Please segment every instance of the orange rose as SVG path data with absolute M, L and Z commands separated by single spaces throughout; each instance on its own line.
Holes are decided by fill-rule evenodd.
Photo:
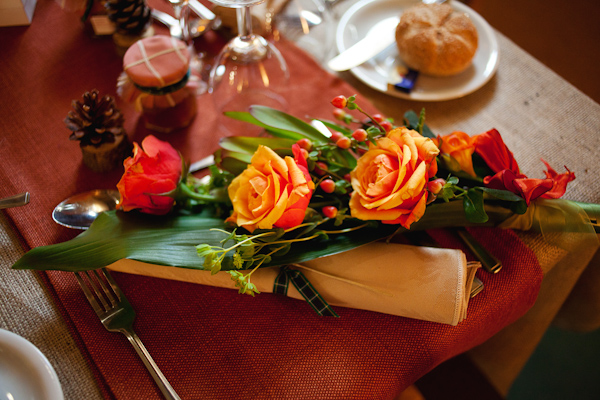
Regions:
M 442 153 L 448 154 L 456 160 L 460 166 L 461 170 L 472 176 L 477 176 L 473 168 L 472 155 L 475 150 L 475 144 L 473 139 L 466 133 L 459 131 L 455 131 L 448 135 L 442 136 L 442 144 L 440 149 Z
M 168 193 L 176 189 L 181 178 L 182 168 L 182 161 L 180 155 L 169 143 L 159 140 L 150 134 L 142 142 L 142 147 L 134 143 L 133 157 L 128 157 L 124 162 L 125 172 L 117 186 L 120 193 L 120 202 L 118 207 L 126 211 L 137 209 L 149 214 L 164 215 L 170 211 L 174 203 L 174 198 L 160 194 Z
M 407 229 L 424 214 L 427 198 L 426 183 L 437 173 L 437 165 L 435 157 L 439 154 L 439 150 L 432 140 L 424 137 L 415 131 L 402 127 L 391 131 L 384 137 L 378 140 L 375 145 L 370 144 L 369 149 L 358 161 L 357 166 L 351 173 L 351 181 L 354 191 L 351 196 L 350 207 L 352 216 L 364 220 L 380 220 L 385 223 L 394 224 L 400 224 Z
M 270 229 L 274 227 L 289 228 L 299 225 L 303 221 L 305 213 L 314 189 L 314 184 L 311 179 L 306 166 L 306 161 L 301 155 L 301 148 L 295 144 L 292 149 L 296 158 L 287 157 L 283 159 L 268 147 L 259 146 L 246 170 L 236 177 L 228 187 L 228 193 L 234 209 L 232 214 L 227 220 L 245 228 L 252 233 L 256 229 Z

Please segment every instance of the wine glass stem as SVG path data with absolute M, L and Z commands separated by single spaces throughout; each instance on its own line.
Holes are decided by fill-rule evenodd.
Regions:
M 236 9 L 236 14 L 237 22 L 239 37 L 243 40 L 251 40 L 253 36 L 252 29 L 252 24 L 251 11 L 250 6 L 245 6 Z
M 182 40 L 189 46 L 193 45 L 189 29 L 189 25 L 190 9 L 188 4 L 188 0 L 184 0 L 181 9 L 180 21 L 180 25 L 182 32 Z
M 185 0 L 181 2 L 173 5 L 174 15 L 178 22 L 181 30 L 182 35 L 181 40 L 189 46 L 192 44 L 191 39 L 188 28 L 189 12 L 188 0 Z

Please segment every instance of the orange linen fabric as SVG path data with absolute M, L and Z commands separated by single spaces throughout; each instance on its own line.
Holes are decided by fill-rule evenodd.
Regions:
M 543 275 L 534 256 L 511 231 L 480 229 L 471 231 L 505 264 L 500 274 L 478 273 L 486 289 L 469 303 L 468 318 L 455 327 L 365 311 L 337 308 L 341 318 L 319 318 L 306 303 L 265 293 L 250 299 L 231 290 L 115 273 L 115 278 L 137 311 L 136 330 L 160 368 L 183 399 L 284 399 L 389 399 L 444 360 L 480 344 L 525 313 L 535 301 Z M 5 211 L 27 248 L 68 240 L 79 233 L 54 224 L 50 216 L 55 205 L 72 194 L 97 188 L 115 188 L 122 171 L 105 174 L 93 173 L 82 164 L 78 143 L 68 141 L 69 132 L 63 122 L 73 100 L 95 87 L 103 94 L 115 94 L 115 83 L 123 65 L 110 38 L 94 38 L 87 34 L 75 14 L 66 13 L 52 0 L 39 0 L 31 27 L 0 28 L 3 60 L 0 64 L 0 116 L 2 132 L 0 151 L 0 198 L 28 190 L 31 194 L 31 204 Z M 104 330 L 71 273 L 64 272 L 39 273 L 92 368 L 106 399 L 161 399 L 160 393 L 124 336 Z M 287 98 L 295 115 L 330 116 L 329 99 L 340 94 L 348 96 L 357 93 L 352 87 L 324 71 L 294 46 L 282 43 L 281 50 L 290 67 L 292 77 Z M 170 142 L 189 160 L 195 161 L 216 149 L 219 137 L 213 133 L 215 117 L 208 98 L 198 98 L 199 116 L 187 130 L 156 137 Z M 119 101 L 126 118 L 126 128 L 132 139 L 140 142 L 149 132 L 137 121 L 138 115 L 131 106 Z M 434 231 L 435 238 L 445 246 L 461 247 L 457 240 L 443 231 Z M 199 46 L 213 44 L 218 38 L 207 36 Z M 370 112 L 376 111 L 363 100 L 361 104 Z

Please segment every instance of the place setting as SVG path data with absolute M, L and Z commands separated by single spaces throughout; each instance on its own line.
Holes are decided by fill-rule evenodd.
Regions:
M 555 159 L 538 161 L 543 177 L 525 174 L 510 135 L 489 126 L 476 134 L 464 133 L 460 124 L 437 132 L 435 117 L 417 108 L 386 116 L 336 73 L 346 71 L 382 96 L 416 102 L 451 102 L 483 88 L 498 70 L 500 47 L 494 31 L 478 13 L 457 0 L 432 5 L 414 1 L 358 0 L 336 18 L 335 5 L 316 0 L 174 1 L 135 2 L 141 12 L 132 14 L 140 27 L 126 33 L 117 24 L 114 59 L 96 81 L 79 75 L 76 85 L 82 89 L 51 116 L 55 122 L 35 145 L 61 149 L 68 159 L 47 157 L 42 172 L 53 171 L 44 182 L 24 170 L 26 193 L 0 200 L 28 249 L 9 272 L 37 271 L 90 364 L 104 398 L 277 398 L 276 392 L 296 398 L 342 398 L 350 390 L 365 399 L 385 381 L 386 395 L 406 388 L 430 368 L 489 339 L 533 307 L 544 277 L 537 255 L 522 239 L 522 235 L 539 235 L 554 246 L 570 250 L 598 245 L 600 204 L 564 199 L 580 174 Z M 467 56 L 445 57 L 444 51 L 433 64 L 415 65 L 407 49 L 402 55 L 402 26 L 423 18 L 437 22 L 439 5 L 450 42 L 469 49 Z M 364 371 L 366 357 L 390 375 L 377 380 Z M 341 365 L 351 386 L 322 378 Z M 406 37 L 432 34 L 407 26 Z M 47 17 L 57 11 L 44 4 Z M 115 11 L 119 0 L 108 1 Z
M 416 101 L 444 101 L 463 97 L 479 89 L 491 79 L 497 70 L 499 59 L 498 43 L 493 29 L 478 13 L 459 1 L 450 1 L 446 2 L 457 16 L 462 13 L 471 21 L 476 32 L 475 51 L 467 60 L 465 67 L 458 66 L 461 70 L 447 72 L 441 69 L 419 74 L 415 68 L 418 64 L 412 59 L 408 66 L 399 51 L 396 36 L 396 27 L 404 10 L 410 9 L 421 2 L 412 0 L 399 1 L 373 0 L 365 0 L 354 3 L 342 16 L 336 30 L 336 47 L 340 54 L 347 53 L 347 59 L 330 60 L 328 65 L 331 69 L 339 71 L 349 70 L 355 77 L 371 88 L 395 97 Z M 367 36 L 373 38 L 363 44 L 365 52 L 360 47 L 356 53 L 349 52 L 351 48 Z M 463 35 L 458 41 L 465 40 Z

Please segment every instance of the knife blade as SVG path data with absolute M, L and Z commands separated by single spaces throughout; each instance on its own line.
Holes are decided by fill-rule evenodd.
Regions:
M 28 191 L 20 194 L 1 199 L 0 200 L 0 209 L 22 206 L 28 204 L 30 199 L 30 195 Z
M 168 14 L 160 11 L 156 9 L 152 9 L 151 14 L 154 20 L 160 22 L 169 28 L 170 35 L 176 38 L 181 38 L 181 29 L 179 25 L 179 21 L 175 18 Z
M 191 173 L 199 171 L 203 169 L 207 168 L 215 163 L 214 157 L 212 154 L 202 159 L 191 164 L 189 168 L 189 172 Z
M 210 20 L 214 20 L 216 19 L 216 15 L 210 10 L 205 6 L 197 0 L 189 0 L 188 5 L 192 11 L 193 11 L 199 16 L 202 18 Z
M 365 62 L 381 52 L 395 42 L 395 29 L 399 22 L 399 16 L 384 19 L 377 23 L 369 30 L 364 38 L 335 57 L 328 62 L 328 67 L 334 71 L 344 71 L 355 67 Z

